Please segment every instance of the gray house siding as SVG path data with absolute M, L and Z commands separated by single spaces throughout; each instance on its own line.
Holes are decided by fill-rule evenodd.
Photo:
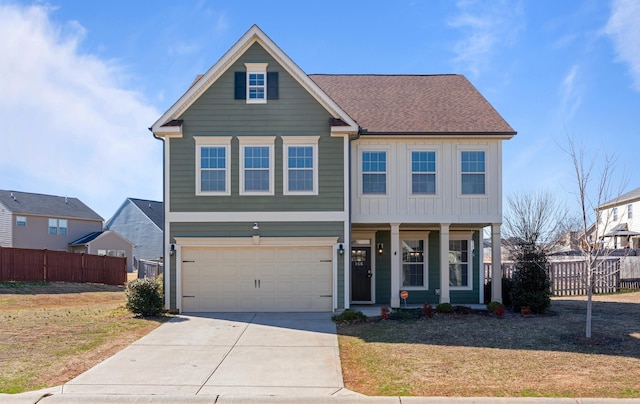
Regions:
M 25 227 L 14 227 L 13 236 L 13 248 L 21 248 L 44 249 L 67 251 L 69 249 L 68 244 L 73 241 L 90 233 L 102 230 L 102 221 L 97 221 L 83 220 L 51 216 L 39 216 L 16 214 L 16 216 L 24 216 L 28 219 Z M 66 235 L 57 234 L 51 235 L 48 230 L 49 218 L 62 219 L 67 219 L 68 230 Z
M 0 247 L 12 247 L 12 239 L 13 221 L 12 214 L 4 205 L 0 203 Z
M 157 259 L 163 256 L 163 231 L 145 215 L 134 203 L 127 199 L 105 226 L 105 230 L 112 230 L 134 243 L 133 254 L 137 259 L 146 259 L 148 260 Z
M 259 45 L 255 44 L 218 79 L 180 118 L 184 120 L 183 137 L 170 139 L 170 204 L 172 212 L 277 211 L 344 211 L 343 139 L 330 137 L 329 113 Z M 194 136 L 232 136 L 231 149 L 231 196 L 196 196 L 196 157 Z M 274 153 L 274 169 L 275 179 L 273 196 L 239 196 L 239 171 L 240 164 L 238 136 L 275 136 Z M 304 196 L 283 195 L 283 163 L 282 136 L 319 136 L 318 149 L 318 195 Z M 279 100 L 269 100 L 266 104 L 248 104 L 243 100 L 234 100 L 234 71 L 244 71 L 246 62 L 269 62 L 267 71 L 279 71 Z
M 344 224 L 340 222 L 260 222 L 260 230 L 254 232 L 263 237 L 336 237 L 344 241 Z M 254 235 L 251 222 L 197 223 L 175 223 L 170 223 L 170 241 L 177 237 L 250 237 Z M 338 259 L 338 276 L 337 281 L 338 307 L 344 307 L 344 259 Z M 169 275 L 171 287 L 170 296 L 172 302 L 176 302 L 176 261 L 174 255 L 170 259 L 171 270 Z

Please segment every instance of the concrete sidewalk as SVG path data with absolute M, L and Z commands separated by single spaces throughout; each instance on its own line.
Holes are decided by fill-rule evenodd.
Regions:
M 208 313 L 200 315 L 181 315 L 158 328 L 115 355 L 65 384 L 61 389 L 62 395 L 118 395 L 239 396 L 330 396 L 343 390 L 343 384 L 335 324 L 331 320 L 331 313 Z

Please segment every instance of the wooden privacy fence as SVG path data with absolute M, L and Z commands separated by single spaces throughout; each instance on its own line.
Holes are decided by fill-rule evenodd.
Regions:
M 0 282 L 66 282 L 89 283 L 100 283 L 112 285 L 123 285 L 127 279 L 127 266 L 125 257 L 100 256 L 81 253 L 74 253 L 59 251 L 12 248 L 0 248 Z
M 586 295 L 587 291 L 586 263 L 583 261 L 561 261 L 557 262 L 551 262 L 549 266 L 549 274 L 551 286 L 551 291 L 553 296 L 563 296 Z M 619 292 L 621 286 L 620 271 L 620 263 L 619 259 L 606 259 L 599 262 L 594 287 L 594 292 L 599 294 L 606 293 L 614 293 Z M 503 277 L 508 278 L 512 278 L 515 267 L 515 263 L 511 262 L 502 263 Z M 492 266 L 489 262 L 484 264 L 485 279 L 485 283 L 491 280 L 492 270 Z

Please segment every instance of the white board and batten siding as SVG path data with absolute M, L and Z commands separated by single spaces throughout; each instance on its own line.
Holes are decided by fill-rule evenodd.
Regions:
M 414 222 L 447 223 L 484 223 L 501 222 L 502 169 L 501 139 L 463 140 L 431 139 L 409 139 L 405 137 L 396 140 L 382 139 L 361 139 L 354 143 L 352 150 L 352 171 L 353 175 L 352 188 L 353 201 L 352 219 L 353 223 L 374 223 L 387 222 L 410 223 Z M 411 195 L 411 152 L 414 150 L 436 151 L 436 193 L 432 195 Z M 383 195 L 362 195 L 362 151 L 386 151 L 387 157 L 387 192 Z M 485 151 L 485 195 L 462 195 L 460 190 L 461 178 L 461 167 L 460 156 L 462 151 Z

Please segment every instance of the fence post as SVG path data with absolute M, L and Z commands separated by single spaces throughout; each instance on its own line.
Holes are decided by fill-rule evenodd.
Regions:
M 48 250 L 46 249 L 44 250 L 43 259 L 43 280 L 46 284 L 48 276 L 47 271 L 47 254 Z

